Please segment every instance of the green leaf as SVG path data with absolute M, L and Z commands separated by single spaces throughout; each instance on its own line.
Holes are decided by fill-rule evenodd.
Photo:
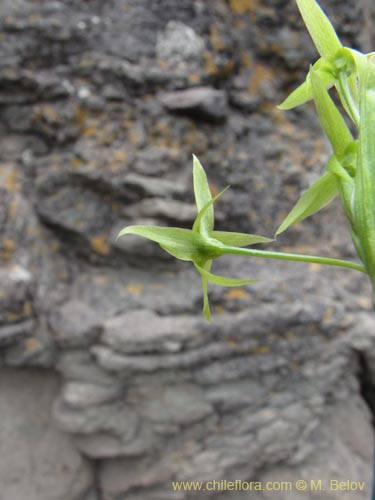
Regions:
M 159 244 L 162 248 L 175 257 L 182 260 L 192 261 L 199 255 L 199 251 L 202 247 L 202 240 L 198 233 L 194 233 L 190 230 L 181 228 L 175 228 L 152 226 L 140 226 L 129 226 L 120 231 L 117 238 L 127 234 L 134 234 L 146 238 Z
M 258 281 L 257 279 L 245 279 L 247 280 L 230 278 L 215 275 L 209 272 L 205 269 L 194 262 L 194 264 L 199 273 L 210 282 L 214 284 L 222 286 L 229 287 L 243 286 Z
M 229 188 L 229 186 L 223 190 L 208 202 L 207 203 L 199 212 L 194 222 L 192 230 L 200 233 L 205 236 L 209 236 L 211 234 L 212 230 L 211 231 L 207 231 L 207 229 L 205 225 L 205 218 L 207 213 L 217 199 L 221 197 Z
M 193 179 L 195 199 L 198 213 L 203 209 L 207 207 L 201 219 L 200 225 L 203 232 L 207 234 L 213 230 L 214 224 L 214 213 L 213 204 L 209 205 L 212 199 L 212 197 L 206 174 L 200 162 L 197 157 L 193 154 Z
M 333 101 L 329 95 L 323 83 L 315 71 L 310 71 L 310 79 L 315 103 L 322 127 L 326 134 L 331 144 L 335 154 L 340 159 L 344 154 L 346 149 L 353 140 L 352 136 L 342 116 L 336 107 Z
M 326 172 L 305 192 L 285 219 L 277 230 L 275 235 L 279 235 L 291 226 L 317 212 L 330 203 L 338 193 L 338 186 L 335 175 L 329 172 Z
M 342 45 L 329 19 L 315 0 L 297 0 L 297 4 L 303 19 L 313 41 L 320 55 L 326 57 L 334 56 L 338 50 L 342 47 Z
M 327 170 L 331 173 L 335 175 L 338 182 L 338 186 L 343 206 L 346 214 L 352 226 L 353 226 L 353 196 L 355 185 L 354 179 L 349 172 L 349 168 L 354 174 L 353 165 L 344 166 L 344 162 L 348 161 L 350 164 L 353 156 L 353 154 L 356 158 L 356 141 L 353 141 L 353 144 L 348 148 L 343 160 L 343 164 L 339 162 L 335 155 L 332 155 L 330 162 L 327 166 Z
M 289 95 L 278 107 L 280 110 L 290 110 L 309 101 L 313 98 L 313 93 L 308 73 L 306 80 Z M 331 88 L 337 81 L 331 70 L 332 68 L 329 62 L 324 58 L 320 58 L 311 68 L 318 73 L 320 78 L 327 89 Z
M 242 233 L 231 232 L 219 231 L 214 231 L 211 233 L 211 237 L 217 240 L 225 245 L 242 247 L 259 243 L 267 243 L 275 240 L 269 238 L 257 235 Z

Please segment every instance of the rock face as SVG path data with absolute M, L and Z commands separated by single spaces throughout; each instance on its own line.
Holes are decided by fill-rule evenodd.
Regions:
M 94 493 L 92 471 L 89 463 L 78 453 L 68 436 L 57 429 L 50 417 L 50 409 L 59 386 L 56 374 L 30 371 L 2 368 L 0 382 L 0 409 L 2 417 L 0 448 L 2 459 L 0 464 L 1 500 L 13 499 L 18 500 L 25 498 L 32 500 L 62 500 L 67 498 L 77 500 L 85 498 L 90 492 Z
M 241 289 L 211 289 L 214 318 L 210 325 L 202 320 L 200 282 L 190 265 L 174 261 L 156 245 L 135 237 L 115 239 L 119 229 L 134 222 L 190 227 L 195 215 L 191 178 L 191 153 L 200 156 L 215 193 L 230 183 L 231 187 L 216 207 L 217 228 L 271 235 L 300 193 L 318 176 L 329 153 L 311 107 L 283 114 L 275 107 L 301 79 L 316 56 L 292 0 L 218 0 L 210 3 L 196 0 L 54 1 L 5 0 L 0 4 L 0 37 L 3 55 L 0 64 L 0 347 L 1 381 L 0 500 L 98 500 L 235 499 L 238 491 L 173 491 L 172 481 L 279 481 L 316 480 L 365 481 L 364 491 L 355 493 L 358 499 L 369 497 L 372 457 L 375 374 L 374 324 L 367 279 L 350 271 L 222 257 L 216 264 L 219 273 L 260 278 L 258 283 Z M 335 204 L 278 240 L 277 247 L 351 258 L 355 257 L 341 209 Z M 368 1 L 323 1 L 344 42 L 370 51 L 375 46 Z M 353 499 L 353 491 L 326 490 L 324 499 Z M 285 491 L 258 491 L 252 498 L 283 500 Z M 295 488 L 288 491 L 288 498 L 302 498 Z M 308 488 L 303 498 L 318 498 Z

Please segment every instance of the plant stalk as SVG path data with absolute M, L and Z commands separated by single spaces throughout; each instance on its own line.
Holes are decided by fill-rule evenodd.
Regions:
M 282 252 L 265 251 L 253 249 L 227 246 L 221 250 L 223 254 L 232 254 L 248 256 L 269 259 L 287 260 L 292 261 L 312 263 L 341 267 L 356 270 L 361 272 L 367 274 L 365 267 L 361 264 L 345 260 L 325 257 L 299 254 Z

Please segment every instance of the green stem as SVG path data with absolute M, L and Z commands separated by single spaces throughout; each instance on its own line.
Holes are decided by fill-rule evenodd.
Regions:
M 223 254 L 234 254 L 255 257 L 270 259 L 286 260 L 293 261 L 315 263 L 324 265 L 328 265 L 342 267 L 359 271 L 363 273 L 367 274 L 366 270 L 363 265 L 356 263 L 344 260 L 325 257 L 307 255 L 290 253 L 281 252 L 265 251 L 253 249 L 226 246 L 220 250 L 222 250 Z
M 348 76 L 340 72 L 338 79 L 338 89 L 342 103 L 345 109 L 355 125 L 359 128 L 360 118 L 359 111 L 357 106 L 354 100 L 351 92 L 349 87 Z

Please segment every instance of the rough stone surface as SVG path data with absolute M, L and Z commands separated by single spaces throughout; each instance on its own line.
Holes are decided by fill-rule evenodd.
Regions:
M 357 499 L 368 498 L 372 465 L 375 385 L 375 356 L 370 288 L 364 276 L 348 271 L 240 258 L 220 258 L 214 266 L 219 274 L 259 278 L 257 283 L 238 289 L 211 288 L 210 294 L 214 315 L 210 325 L 202 319 L 200 280 L 189 262 L 176 262 L 156 245 L 136 237 L 115 238 L 122 226 L 135 223 L 191 227 L 195 214 L 191 177 L 191 155 L 196 153 L 206 168 L 213 193 L 232 185 L 215 206 L 217 228 L 271 235 L 300 193 L 319 175 L 330 153 L 311 106 L 284 114 L 275 107 L 303 78 L 316 54 L 292 0 L 189 0 L 47 1 L 3 0 L 0 4 L 0 320 L 1 411 L 0 500 L 100 500 L 235 499 L 238 492 L 172 491 L 171 480 L 239 480 L 252 481 L 312 479 L 365 481 L 365 492 L 355 494 Z M 315 217 L 283 234 L 275 245 L 281 249 L 351 258 L 355 256 L 342 211 L 336 202 Z M 375 45 L 370 1 L 321 0 L 345 43 L 370 51 Z M 324 500 L 351 498 L 349 493 L 325 491 Z M 284 500 L 286 492 L 272 492 L 273 500 Z M 306 490 L 306 500 L 323 497 Z M 302 498 L 296 491 L 288 491 L 288 498 Z M 256 500 L 271 498 L 259 491 Z M 61 387 L 56 380 L 56 369 L 61 377 Z
M 167 110 L 174 112 L 178 112 L 195 115 L 199 118 L 205 118 L 215 120 L 224 119 L 227 115 L 227 97 L 225 92 L 208 87 L 198 87 L 190 89 L 165 93 L 160 95 L 160 100 Z
M 0 409 L 2 417 L 0 440 L 1 459 L 0 464 L 1 500 L 21 500 L 25 498 L 32 500 L 84 500 L 93 483 L 93 478 L 90 464 L 78 453 L 69 437 L 58 430 L 51 418 L 51 405 L 58 389 L 58 381 L 56 375 L 49 373 L 48 377 L 40 371 L 14 370 L 2 368 L 0 379 Z

